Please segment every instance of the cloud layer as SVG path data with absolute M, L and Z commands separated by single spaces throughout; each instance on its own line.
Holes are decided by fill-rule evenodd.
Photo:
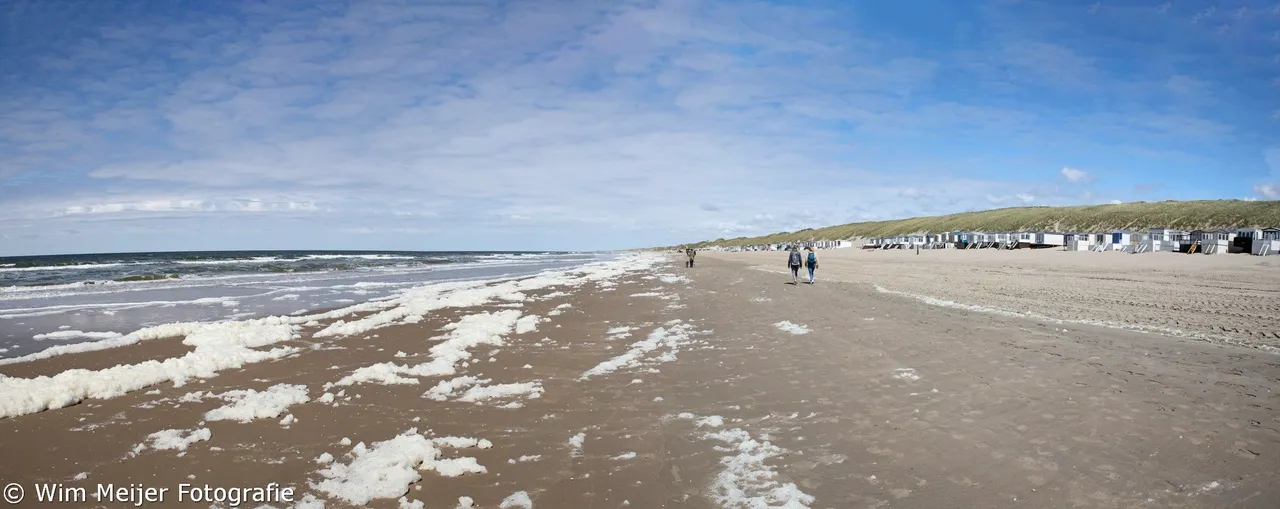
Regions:
M 1275 197 L 1280 167 L 1280 124 L 1267 113 L 1280 108 L 1279 14 L 1263 8 L 1226 11 L 1181 3 L 1158 8 L 997 1 L 975 6 L 934 2 L 948 22 L 922 20 L 907 8 L 874 3 L 657 1 L 606 3 L 578 1 L 445 4 L 351 1 L 300 8 L 296 3 L 18 3 L 7 4 L 0 45 L 0 186 L 0 254 L 157 249 L 327 248 L 414 249 L 585 249 L 631 247 L 869 220 L 1027 204 L 1107 203 L 1115 199 Z

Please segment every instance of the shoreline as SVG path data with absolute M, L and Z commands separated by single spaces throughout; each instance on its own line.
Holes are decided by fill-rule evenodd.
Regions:
M 406 268 L 387 271 L 331 271 L 300 274 L 301 280 L 279 280 L 253 273 L 182 280 L 120 284 L 128 288 L 99 289 L 94 285 L 80 286 L 56 297 L 19 290 L 0 294 L 0 334 L 6 334 L 8 344 L 0 344 L 0 366 L 85 350 L 99 350 L 136 342 L 130 338 L 140 333 L 151 335 L 165 325 L 260 320 L 275 316 L 287 321 L 300 316 L 320 316 L 425 285 L 462 281 L 494 281 L 525 277 L 550 270 L 563 270 L 608 259 L 597 256 L 577 261 L 540 259 L 535 261 L 458 263 L 431 269 Z

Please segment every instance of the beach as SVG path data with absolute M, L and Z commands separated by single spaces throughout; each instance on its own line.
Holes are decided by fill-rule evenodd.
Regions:
M 1280 503 L 1280 358 L 1275 354 L 1280 270 L 1253 258 L 1042 252 L 867 252 L 847 250 L 820 251 L 819 284 L 790 286 L 783 253 L 702 253 L 690 270 L 677 255 L 646 253 L 520 276 L 424 283 L 348 306 L 210 325 L 152 326 L 118 347 L 0 365 L 1 482 L 22 485 L 30 508 L 39 486 L 86 487 L 90 506 L 126 507 L 91 499 L 99 485 L 170 489 L 157 507 L 212 504 L 176 500 L 183 484 L 265 497 L 244 507 L 642 507 L 1117 507 L 1274 507 Z M 294 489 L 289 501 L 264 488 L 270 483 Z
M 881 292 L 915 298 L 923 302 L 955 308 L 1071 323 L 1092 324 L 1194 338 L 1280 352 L 1280 264 L 1269 258 L 1243 255 L 1192 255 L 1172 253 L 1069 252 L 1056 249 L 992 250 L 887 250 L 837 249 L 820 251 L 820 278 L 868 285 Z M 708 252 L 704 256 L 722 256 L 776 272 L 787 272 L 785 251 L 721 254 Z

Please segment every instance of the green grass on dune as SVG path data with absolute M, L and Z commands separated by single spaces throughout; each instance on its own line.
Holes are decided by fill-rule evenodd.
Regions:
M 1101 233 L 1119 229 L 1142 230 L 1165 227 L 1187 230 L 1250 227 L 1280 227 L 1280 201 L 1206 200 L 1191 201 L 1138 202 L 1108 205 L 1061 207 L 1018 207 L 896 220 L 856 223 L 752 237 L 744 237 L 701 242 L 692 245 L 697 248 L 711 245 L 738 246 L 812 240 L 831 240 L 890 236 L 918 233 L 936 233 L 952 231 L 1041 231 Z

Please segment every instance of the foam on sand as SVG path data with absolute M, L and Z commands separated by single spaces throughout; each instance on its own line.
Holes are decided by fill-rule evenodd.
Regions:
M 536 331 L 539 323 L 543 321 L 543 319 L 536 315 L 528 315 L 520 318 L 517 322 L 515 328 L 515 334 L 523 334 Z
M 478 385 L 470 388 L 458 398 L 458 401 L 479 403 L 492 399 L 509 398 L 523 396 L 529 399 L 538 399 L 544 391 L 539 382 L 526 382 L 522 383 L 515 383 L 494 385 L 490 386 Z
M 49 358 L 60 355 L 102 350 L 135 344 L 143 341 L 201 333 L 208 334 L 254 334 L 254 329 L 261 329 L 276 325 L 296 323 L 285 317 L 269 317 L 260 319 L 238 322 L 202 323 L 194 322 L 172 323 L 143 328 L 128 334 L 98 341 L 55 346 L 26 356 L 4 359 L 0 359 L 0 365 L 14 364 Z
M 87 332 L 76 330 L 61 330 L 54 332 L 35 335 L 31 338 L 37 341 L 48 340 L 63 340 L 85 338 L 97 340 L 102 340 L 118 338 L 123 335 L 116 332 Z
M 659 280 L 666 284 L 689 283 L 692 281 L 685 276 L 679 275 L 666 274 L 662 274 L 658 276 Z
M 456 401 L 480 404 L 496 399 L 507 399 L 521 397 L 528 399 L 539 399 L 544 391 L 540 382 L 532 382 L 486 385 L 490 380 L 468 376 L 464 376 L 440 382 L 422 396 L 437 401 L 446 401 L 453 397 L 458 390 L 466 389 L 460 396 L 456 397 Z M 513 402 L 503 406 L 507 408 L 519 408 L 523 405 Z
M 753 439 L 749 433 L 741 429 L 736 428 L 708 434 L 707 437 L 726 443 L 726 452 L 737 452 L 720 460 L 722 468 L 712 485 L 713 498 L 725 508 L 755 508 L 760 507 L 794 509 L 807 509 L 816 498 L 802 491 L 793 483 L 780 483 L 777 479 L 779 473 L 765 461 L 787 452 L 767 441 L 760 442 Z
M 407 495 L 410 485 L 422 479 L 417 470 L 434 471 L 441 476 L 454 477 L 470 473 L 486 473 L 487 469 L 469 457 L 442 459 L 442 448 L 476 447 L 482 444 L 480 440 L 451 437 L 431 440 L 413 428 L 389 440 L 375 443 L 371 448 L 360 442 L 347 454 L 351 459 L 349 463 L 336 463 L 318 472 L 324 479 L 310 487 L 332 498 L 337 498 L 358 506 L 363 506 L 375 499 L 395 499 Z
M 623 255 L 612 261 L 590 263 L 574 269 L 545 272 L 519 280 L 495 280 L 437 283 L 409 289 L 393 297 L 358 304 L 322 313 L 214 323 L 171 323 L 140 329 L 129 334 L 99 341 L 56 346 L 23 357 L 0 359 L 0 366 L 67 354 L 115 348 L 153 339 L 186 336 L 183 343 L 196 348 L 180 357 L 96 370 L 69 370 L 51 377 L 45 376 L 28 379 L 0 376 L 0 419 L 63 407 L 91 398 L 105 399 L 167 381 L 181 387 L 189 379 L 211 377 L 224 370 L 292 355 L 302 351 L 291 347 L 279 347 L 264 351 L 257 348 L 296 338 L 302 324 L 331 320 L 335 321 L 312 336 L 318 338 L 333 337 L 366 332 L 377 328 L 419 319 L 433 309 L 482 305 L 500 296 L 557 286 L 575 287 L 594 282 L 602 284 L 632 271 L 647 270 L 663 262 L 663 257 L 651 254 Z M 374 367 L 362 375 L 374 380 L 407 383 L 405 375 L 422 376 L 419 372 L 440 376 L 455 374 L 449 355 L 466 357 L 470 355 L 456 350 L 452 352 L 434 352 L 440 355 L 432 364 L 419 366 L 404 374 L 404 368 L 393 364 Z M 349 323 L 341 319 L 357 313 L 368 314 Z M 518 312 L 511 319 L 513 328 Z
M 190 445 L 200 441 L 208 441 L 211 437 L 211 432 L 207 427 L 195 430 L 165 429 L 148 435 L 147 441 L 134 447 L 131 455 L 136 455 L 146 449 L 186 451 Z
M 661 256 L 637 254 L 606 262 L 591 263 L 575 269 L 543 272 L 535 276 L 517 280 L 505 281 L 498 280 L 439 283 L 407 290 L 395 298 L 375 303 L 364 303 L 369 306 L 365 311 L 378 311 L 352 322 L 339 320 L 315 334 L 316 338 L 357 334 L 387 326 L 416 317 L 420 319 L 433 311 L 445 308 L 462 308 L 484 305 L 500 300 L 521 302 L 531 299 L 524 293 L 554 287 L 577 287 L 592 282 L 604 282 L 633 271 L 646 270 L 661 262 Z M 351 313 L 345 311 L 332 318 L 340 318 Z
M 568 442 L 571 448 L 571 456 L 582 456 L 582 448 L 584 444 L 586 436 L 585 433 L 580 432 L 569 439 Z
M 210 411 L 204 415 L 206 421 L 234 420 L 244 423 L 256 419 L 277 417 L 294 404 L 302 404 L 309 401 L 308 390 L 304 385 L 278 384 L 260 392 L 251 389 L 230 391 L 216 396 L 233 403 Z M 288 423 L 282 422 L 283 426 L 291 424 L 296 419 L 287 419 Z
M 481 345 L 504 346 L 502 335 L 513 332 L 522 313 L 518 310 L 502 310 L 495 312 L 484 312 L 466 316 L 443 327 L 452 332 L 434 339 L 444 339 L 429 350 L 431 361 L 415 365 L 401 365 L 390 362 L 359 368 L 336 383 L 339 387 L 360 383 L 405 384 L 418 384 L 416 377 L 450 376 L 456 374 L 458 364 L 471 358 L 470 348 Z
M 500 504 L 499 509 L 533 509 L 533 503 L 526 491 L 518 491 L 504 499 Z
M 667 327 L 659 327 L 650 333 L 646 339 L 632 344 L 629 350 L 623 354 L 601 363 L 587 371 L 579 379 L 584 380 L 590 377 L 608 374 L 623 368 L 641 366 L 646 355 L 661 348 L 668 349 L 663 355 L 653 359 L 652 362 L 667 362 L 675 360 L 675 355 L 681 346 L 688 342 L 693 333 L 692 326 L 677 320 L 666 323 Z
M 807 326 L 793 323 L 789 321 L 781 321 L 774 324 L 777 329 L 797 335 L 806 334 L 811 331 Z
M 807 509 L 816 498 L 800 490 L 795 483 L 783 483 L 779 481 L 777 470 L 765 461 L 784 455 L 788 452 L 766 440 L 762 442 L 754 439 L 748 431 L 738 428 L 702 433 L 702 438 L 722 442 L 724 446 L 717 446 L 715 450 L 731 454 L 720 459 L 721 470 L 711 485 L 712 498 L 722 507 L 737 509 L 773 508 L 786 509 Z M 700 424 L 712 418 L 702 418 L 687 412 L 676 417 L 695 420 Z
M 624 339 L 631 336 L 631 331 L 637 330 L 635 327 L 627 326 L 621 326 L 608 329 L 605 333 L 609 336 L 608 339 L 613 340 L 620 339 Z
M 189 379 L 214 377 L 221 370 L 241 367 L 248 364 L 281 358 L 297 352 L 298 348 L 288 347 L 259 350 L 255 348 L 293 339 L 297 328 L 274 318 L 247 322 L 230 322 L 204 325 L 189 331 L 183 343 L 195 347 L 192 351 L 180 357 L 160 361 L 150 360 L 136 364 L 120 365 L 99 370 L 71 369 L 51 377 L 19 378 L 0 376 L 0 418 L 13 417 L 67 406 L 88 399 L 107 399 L 117 397 L 131 391 L 170 381 L 176 386 L 184 385 Z

